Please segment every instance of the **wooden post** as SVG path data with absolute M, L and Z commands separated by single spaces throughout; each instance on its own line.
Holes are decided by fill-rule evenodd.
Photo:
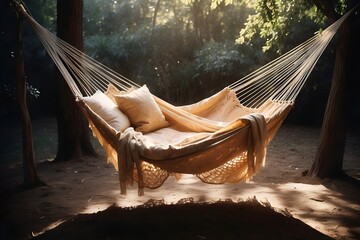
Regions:
M 23 152 L 23 169 L 24 179 L 23 184 L 24 188 L 30 188 L 38 186 L 43 185 L 38 176 L 36 167 L 34 150 L 33 145 L 32 133 L 32 129 L 29 115 L 26 102 L 26 85 L 24 65 L 23 55 L 22 32 L 21 26 L 22 22 L 22 18 L 16 11 L 16 33 L 17 37 L 16 58 L 16 63 L 18 86 L 18 98 L 22 123 L 22 130 Z

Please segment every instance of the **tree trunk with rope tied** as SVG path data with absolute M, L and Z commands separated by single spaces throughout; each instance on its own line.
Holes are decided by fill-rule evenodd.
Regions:
M 36 166 L 34 148 L 33 144 L 32 129 L 31 123 L 27 106 L 26 99 L 26 84 L 24 63 L 23 52 L 23 48 L 22 27 L 21 29 L 22 21 L 22 16 L 16 11 L 16 37 L 17 41 L 16 54 L 16 64 L 18 87 L 18 98 L 20 113 L 22 121 L 22 132 L 23 166 L 23 187 L 26 189 L 44 185 L 44 184 L 39 178 Z M 13 2 L 15 11 L 18 6 L 17 3 Z
M 349 82 L 351 68 L 348 63 L 349 59 L 350 36 L 355 32 L 351 30 L 351 17 L 345 21 L 339 31 L 338 41 L 336 47 L 336 55 L 331 87 L 323 121 L 320 137 L 320 140 L 314 161 L 307 175 L 323 179 L 326 178 L 341 178 L 346 176 L 343 171 L 343 164 L 348 120 L 347 113 L 350 95 L 345 93 L 349 92 L 350 85 Z M 317 6 L 331 21 L 335 21 L 338 17 L 333 6 L 331 1 L 319 0 L 314 1 Z M 348 5 L 348 10 L 355 6 L 350 2 Z

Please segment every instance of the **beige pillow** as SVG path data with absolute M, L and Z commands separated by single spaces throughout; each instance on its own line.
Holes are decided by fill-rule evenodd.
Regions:
M 133 91 L 134 89 L 135 88 L 131 87 L 126 91 L 120 90 L 112 84 L 110 82 L 107 88 L 107 91 L 105 93 L 106 96 L 112 101 L 116 104 L 115 98 L 114 96 L 119 94 L 123 94 Z
M 107 88 L 107 91 L 105 93 L 106 96 L 112 101 L 116 104 L 116 102 L 114 96 L 114 95 L 119 94 L 122 92 L 112 84 L 110 82 Z
M 129 119 L 124 113 L 120 111 L 116 104 L 111 101 L 105 94 L 98 90 L 95 94 L 89 97 L 84 97 L 83 99 L 88 106 L 112 127 L 116 130 L 119 131 L 123 131 L 127 128 L 131 126 Z
M 120 110 L 124 112 L 129 118 L 131 123 L 135 128 L 135 130 L 141 132 L 146 133 L 157 130 L 166 127 L 170 124 L 165 120 L 165 117 L 146 86 L 145 84 L 144 86 L 140 88 L 124 94 L 115 95 L 115 99 Z

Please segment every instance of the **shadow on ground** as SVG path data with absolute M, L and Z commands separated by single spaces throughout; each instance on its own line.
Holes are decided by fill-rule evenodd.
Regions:
M 121 208 L 112 206 L 105 210 L 94 214 L 80 214 L 59 225 L 55 228 L 44 233 L 34 239 L 278 239 L 332 239 L 327 236 L 315 230 L 299 220 L 287 215 L 275 211 L 268 205 L 266 206 L 260 203 L 255 199 L 236 203 L 231 201 L 225 201 L 210 203 L 194 203 L 190 200 L 186 199 L 172 205 L 167 205 L 160 201 L 154 202 L 150 202 L 135 208 Z

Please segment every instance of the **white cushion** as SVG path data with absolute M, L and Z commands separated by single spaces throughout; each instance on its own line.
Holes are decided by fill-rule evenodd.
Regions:
M 89 97 L 84 97 L 83 99 L 88 106 L 112 127 L 116 130 L 119 131 L 123 131 L 127 128 L 131 126 L 129 119 L 124 113 L 120 111 L 120 110 L 115 103 L 110 100 L 105 94 L 100 91 L 95 91 L 97 92 L 93 95 Z
M 129 118 L 131 123 L 134 127 L 136 131 L 139 131 L 143 133 L 146 133 L 157 130 L 166 127 L 170 124 L 165 120 L 165 117 L 161 111 L 160 107 L 158 106 L 153 97 L 145 85 L 140 88 L 132 91 L 125 94 L 121 94 L 115 95 L 115 99 L 120 110 L 124 112 Z

